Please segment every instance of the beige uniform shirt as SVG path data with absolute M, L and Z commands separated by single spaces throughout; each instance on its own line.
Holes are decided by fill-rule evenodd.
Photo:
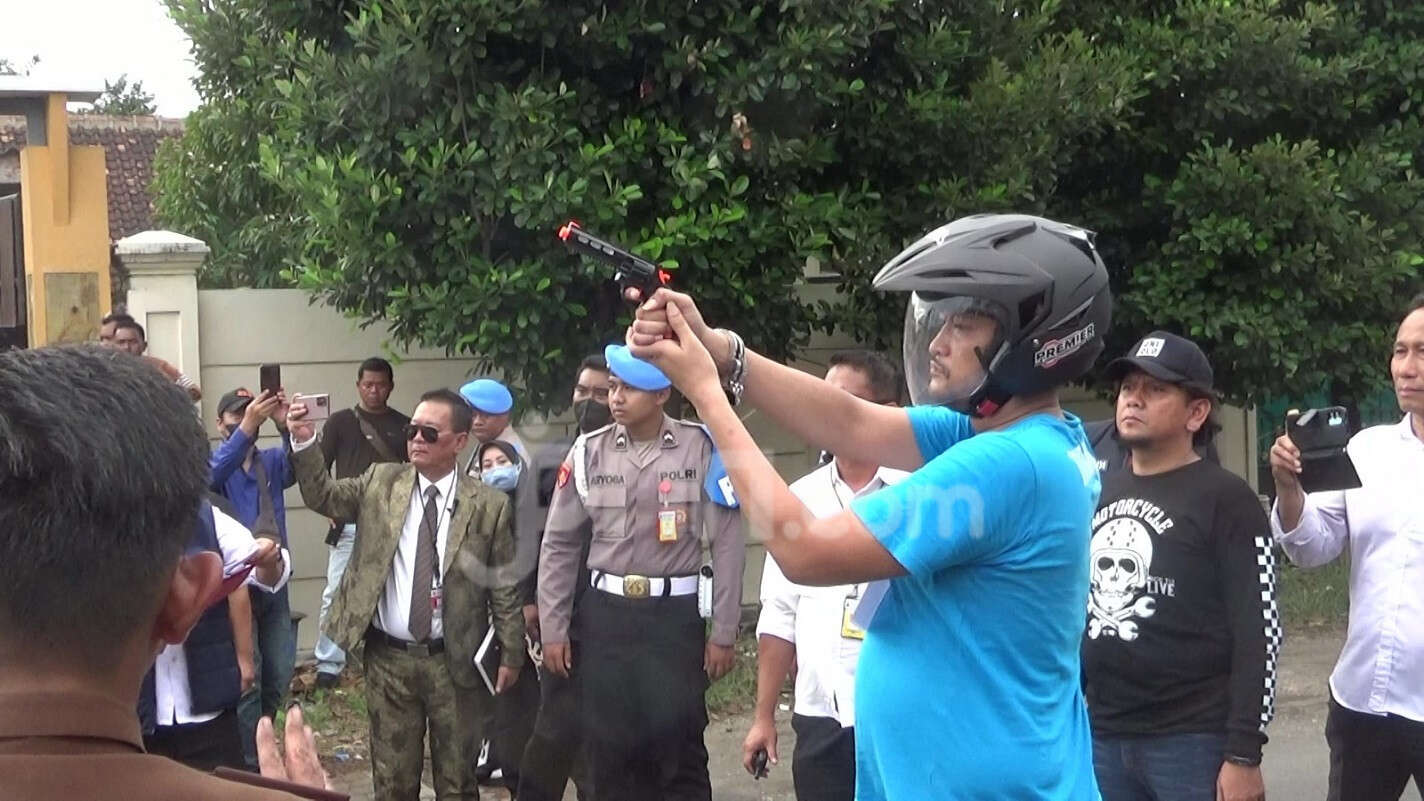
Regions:
M 567 642 L 575 586 L 578 579 L 582 524 L 590 521 L 593 531 L 587 562 L 589 569 L 620 576 L 670 577 L 696 575 L 702 563 L 702 543 L 710 545 L 713 571 L 713 608 L 711 642 L 728 647 L 734 643 L 739 619 L 745 552 L 738 511 L 712 502 L 702 488 L 713 449 L 711 438 L 700 425 L 665 417 L 656 446 L 633 442 L 623 425 L 614 424 L 579 437 L 560 472 L 552 500 L 539 561 L 538 598 L 543 640 L 554 643 Z M 659 513 L 668 511 L 676 518 L 676 541 L 661 541 L 659 534 Z

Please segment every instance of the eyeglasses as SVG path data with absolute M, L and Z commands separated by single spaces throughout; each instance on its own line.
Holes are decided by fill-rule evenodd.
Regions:
M 409 424 L 405 426 L 405 436 L 408 441 L 413 440 L 418 436 L 427 444 L 432 444 L 438 441 L 442 432 L 432 426 L 424 425 Z

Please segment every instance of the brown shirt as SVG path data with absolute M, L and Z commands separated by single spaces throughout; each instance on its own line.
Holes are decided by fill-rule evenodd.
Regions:
M 713 609 L 711 641 L 721 646 L 734 643 L 739 618 L 745 551 L 738 511 L 711 502 L 703 487 L 713 449 L 711 439 L 699 425 L 666 417 L 656 443 L 634 443 L 623 426 L 615 424 L 577 438 L 555 489 L 540 554 L 538 591 L 540 620 L 545 641 L 566 643 L 586 524 L 591 524 L 593 533 L 587 556 L 588 568 L 620 576 L 633 575 L 664 577 L 696 575 L 702 563 L 702 545 L 709 544 L 713 569 Z M 666 543 L 659 538 L 659 514 L 667 511 L 675 516 L 677 540 Z
M 169 759 L 144 753 L 134 705 L 97 694 L 0 694 L 0 801 L 93 801 L 143 798 L 147 801 L 180 801 L 210 799 L 229 801 L 292 801 L 296 796 L 226 781 L 184 766 Z

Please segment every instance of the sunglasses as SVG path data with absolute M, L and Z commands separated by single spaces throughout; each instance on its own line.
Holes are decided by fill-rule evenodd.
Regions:
M 405 436 L 407 440 L 414 440 L 418 435 L 426 444 L 433 444 L 438 440 L 442 432 L 432 426 L 424 425 L 409 424 L 405 426 Z

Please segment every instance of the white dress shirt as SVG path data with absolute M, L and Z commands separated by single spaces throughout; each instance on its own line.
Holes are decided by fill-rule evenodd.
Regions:
M 393 637 L 408 641 L 414 641 L 409 629 L 409 615 L 412 593 L 413 574 L 420 527 L 423 521 L 426 489 L 432 485 L 437 488 L 436 507 L 439 513 L 436 541 L 437 562 L 433 579 L 437 585 L 441 582 L 441 568 L 444 563 L 449 527 L 453 511 L 453 495 L 457 473 L 453 471 L 433 482 L 417 474 L 416 485 L 412 492 L 398 545 L 377 611 L 375 622 L 376 627 Z M 430 640 L 443 637 L 442 609 L 435 609 L 432 615 Z M 428 594 L 432 588 L 420 588 L 420 592 Z
M 1329 683 L 1335 698 L 1345 708 L 1368 714 L 1394 714 L 1416 721 L 1424 721 L 1424 584 L 1424 444 L 1415 434 L 1408 414 L 1400 424 L 1370 427 L 1356 434 L 1346 447 L 1363 483 L 1359 489 L 1307 494 L 1300 522 L 1293 531 L 1282 531 L 1278 505 L 1271 514 L 1271 529 L 1293 563 L 1303 567 L 1321 566 L 1337 558 L 1348 545 L 1350 556 L 1348 636 Z
M 164 726 L 203 723 L 218 718 L 221 712 L 194 714 L 184 646 L 168 644 L 160 653 L 155 663 L 155 692 L 157 725 Z M 251 532 L 239 522 L 217 508 L 213 508 L 216 535 L 223 562 L 223 576 L 230 576 L 243 567 L 243 563 L 257 548 Z M 247 576 L 246 584 L 270 592 L 276 592 L 286 584 L 291 574 L 290 554 L 283 548 L 283 572 L 276 584 L 270 587 L 259 582 L 254 571 Z
M 854 678 L 862 640 L 841 636 L 847 599 L 862 597 L 866 584 L 813 587 L 796 584 L 787 579 L 769 552 L 765 560 L 760 594 L 762 605 L 757 628 L 757 636 L 770 635 L 794 644 L 797 652 L 794 711 L 800 715 L 835 718 L 846 728 L 854 725 Z M 835 460 L 789 485 L 791 490 L 817 518 L 833 516 L 848 508 L 852 499 L 896 483 L 908 474 L 882 467 L 865 487 L 854 493 L 840 476 Z

